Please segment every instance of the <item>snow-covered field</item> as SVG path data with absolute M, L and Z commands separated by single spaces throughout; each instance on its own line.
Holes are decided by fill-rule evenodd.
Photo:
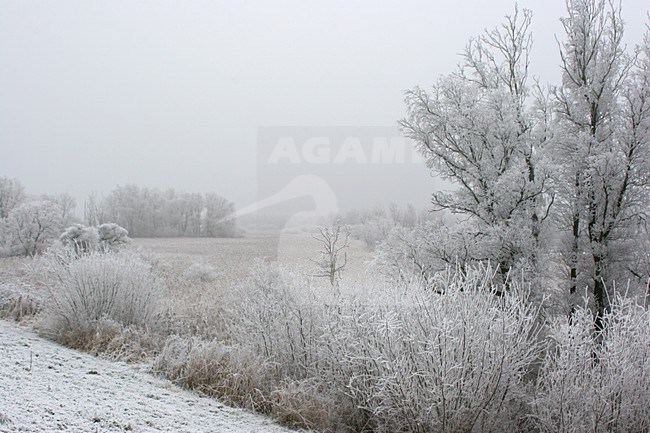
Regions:
M 234 433 L 290 432 L 264 417 L 222 405 L 215 399 L 202 397 L 179 388 L 167 381 L 156 378 L 148 374 L 145 366 L 112 362 L 66 348 L 42 339 L 32 332 L 14 323 L 0 320 L 0 432 L 125 432 L 230 432 Z
M 258 233 L 252 232 L 241 238 L 134 238 L 132 244 L 159 255 L 166 264 L 180 274 L 194 263 L 205 263 L 213 267 L 217 272 L 217 278 L 212 283 L 213 289 L 229 291 L 249 274 L 251 266 L 255 260 L 262 258 L 274 261 L 293 270 L 309 275 L 315 273 L 317 269 L 312 260 L 318 256 L 321 244 L 315 240 L 309 232 Z M 372 258 L 372 254 L 366 247 L 363 241 L 351 239 L 347 253 L 347 266 L 341 277 L 346 283 L 361 284 L 366 283 L 371 276 L 366 272 L 367 264 Z

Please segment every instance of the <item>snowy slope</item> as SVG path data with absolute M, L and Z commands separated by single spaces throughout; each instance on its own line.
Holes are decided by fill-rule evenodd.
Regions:
M 68 349 L 40 338 L 32 332 L 6 321 L 0 320 L 0 432 L 52 432 L 56 431 L 75 432 L 222 432 L 243 433 L 290 432 L 263 417 L 222 405 L 215 399 L 201 397 L 140 371 L 137 365 L 111 362 Z

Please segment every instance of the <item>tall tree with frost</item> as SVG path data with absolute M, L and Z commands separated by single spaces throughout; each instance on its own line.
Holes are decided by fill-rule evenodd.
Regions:
M 648 123 L 649 119 L 647 39 L 637 67 L 633 58 L 626 54 L 622 40 L 624 27 L 620 7 L 604 0 L 568 0 L 567 5 L 568 16 L 561 20 L 566 32 L 566 41 L 561 45 L 562 84 L 554 90 L 557 139 L 557 162 L 561 169 L 561 220 L 568 238 L 565 261 L 568 270 L 569 292 L 574 294 L 586 286 L 591 288 L 598 318 L 608 306 L 606 288 L 617 275 L 617 262 L 626 264 L 626 243 L 639 234 L 637 229 L 648 213 Z
M 546 138 L 537 131 L 544 122 L 537 122 L 535 111 L 527 106 L 530 91 L 527 84 L 530 52 L 532 41 L 529 31 L 532 13 L 515 9 L 515 13 L 498 28 L 471 40 L 466 48 L 458 71 L 442 78 L 428 91 L 417 88 L 406 92 L 407 116 L 401 123 L 403 133 L 416 141 L 430 168 L 457 186 L 456 190 L 433 193 L 434 210 L 447 210 L 470 218 L 469 226 L 476 243 L 472 248 L 475 260 L 490 260 L 498 264 L 502 276 L 521 261 L 536 262 L 542 222 L 546 219 L 551 201 L 547 196 L 549 182 L 542 163 Z

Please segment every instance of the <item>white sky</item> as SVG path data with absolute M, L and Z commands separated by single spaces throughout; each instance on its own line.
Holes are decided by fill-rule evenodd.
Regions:
M 415 85 L 430 86 L 438 76 L 452 71 L 468 38 L 501 23 L 503 16 L 513 11 L 513 0 L 404 1 L 206 1 L 0 0 L 0 174 L 20 179 L 31 193 L 69 192 L 80 200 L 91 191 L 107 192 L 116 185 L 128 183 L 184 191 L 218 192 L 242 206 L 256 200 L 257 176 L 256 145 L 259 126 L 393 126 L 404 114 L 403 91 Z M 519 6 L 534 10 L 532 71 L 544 81 L 557 81 L 559 75 L 556 36 L 563 37 L 559 19 L 564 13 L 564 0 L 535 1 L 520 1 Z M 360 206 L 373 201 L 409 200 L 424 206 L 435 187 L 425 167 L 414 167 L 412 178 L 399 175 L 404 187 L 359 201 Z M 623 1 L 628 45 L 640 41 L 646 21 L 647 0 Z

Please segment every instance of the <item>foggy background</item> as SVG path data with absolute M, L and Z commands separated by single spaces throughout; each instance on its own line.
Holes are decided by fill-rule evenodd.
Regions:
M 32 194 L 68 192 L 78 200 L 77 212 L 90 192 L 106 193 L 119 184 L 134 183 L 142 187 L 172 188 L 189 192 L 217 192 L 242 207 L 258 199 L 259 131 L 267 127 L 394 126 L 404 115 L 403 91 L 416 85 L 429 87 L 440 74 L 451 73 L 468 39 L 501 23 L 505 15 L 514 12 L 513 0 L 480 1 L 287 1 L 265 2 L 239 1 L 0 1 L 0 175 L 18 178 Z M 423 163 L 391 170 L 371 170 L 362 178 L 364 186 L 399 182 L 399 188 L 377 189 L 381 194 L 366 194 L 355 188 L 337 190 L 341 204 L 363 208 L 381 202 L 410 202 L 424 207 L 436 185 Z M 533 9 L 533 47 L 531 71 L 544 82 L 559 82 L 559 56 L 555 35 L 563 34 L 559 18 L 565 14 L 563 0 L 539 1 L 519 1 L 519 7 Z M 627 24 L 627 43 L 631 46 L 642 38 L 648 1 L 635 0 L 623 2 L 623 16 Z M 263 170 L 267 180 L 273 178 L 273 170 Z

